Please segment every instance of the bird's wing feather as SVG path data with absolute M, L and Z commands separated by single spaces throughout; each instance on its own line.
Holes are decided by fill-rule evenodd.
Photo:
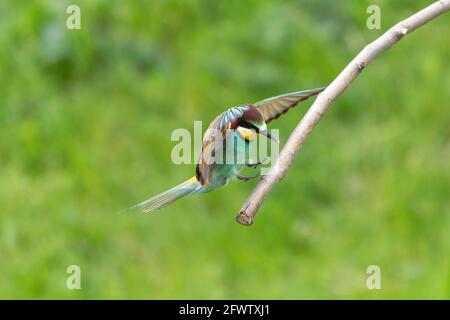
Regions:
M 229 126 L 232 121 L 242 116 L 244 112 L 248 110 L 249 106 L 239 106 L 228 109 L 213 120 L 205 134 L 203 141 L 202 148 L 197 166 L 196 175 L 201 184 L 206 186 L 211 182 L 212 174 L 215 164 L 215 151 L 217 146 L 221 146 L 226 137 Z
M 297 105 L 301 101 L 305 100 L 311 96 L 316 95 L 324 90 L 326 88 L 318 88 L 314 89 L 296 92 L 281 95 L 269 98 L 256 103 L 254 105 L 260 112 L 262 114 L 265 121 L 267 123 L 277 118 L 288 111 L 291 108 Z

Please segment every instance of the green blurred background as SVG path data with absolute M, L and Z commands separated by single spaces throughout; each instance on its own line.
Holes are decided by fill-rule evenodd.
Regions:
M 362 48 L 394 24 L 433 1 L 240 1 L 9 1 L 0 2 L 0 239 L 0 298 L 272 298 L 276 299 L 333 298 L 450 298 L 450 45 L 449 40 L 450 14 L 444 15 L 413 33 L 372 63 L 335 103 L 311 135 L 285 179 L 272 191 L 251 229 L 238 225 L 233 218 L 256 183 L 234 183 L 213 193 L 184 199 L 157 214 L 116 214 L 120 210 L 193 176 L 194 165 L 175 166 L 171 161 L 171 132 L 177 128 L 193 128 L 193 120 L 210 121 L 227 107 L 284 93 L 328 84 Z M 282 144 L 307 108 L 311 100 L 270 126 L 281 129 Z M 73 264 L 81 266 L 81 290 L 66 290 L 66 267 Z M 81 30 L 66 30 L 67 5 L 78 4 L 81 9 Z M 382 290 L 366 289 L 366 267 L 380 265 Z M 367 30 L 367 8 L 371 4 L 380 5 L 382 30 Z

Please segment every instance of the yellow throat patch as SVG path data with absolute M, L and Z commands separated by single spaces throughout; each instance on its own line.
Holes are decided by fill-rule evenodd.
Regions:
M 241 137 L 248 141 L 253 141 L 257 138 L 258 134 L 253 130 L 241 127 L 238 127 L 237 130 Z

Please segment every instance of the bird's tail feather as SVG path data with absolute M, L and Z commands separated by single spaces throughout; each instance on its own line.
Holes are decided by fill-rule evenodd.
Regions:
M 201 192 L 203 191 L 202 185 L 198 181 L 196 177 L 194 177 L 168 190 L 149 199 L 137 204 L 127 210 L 138 209 L 145 213 L 151 211 L 158 210 L 168 206 L 177 200 L 185 196 Z

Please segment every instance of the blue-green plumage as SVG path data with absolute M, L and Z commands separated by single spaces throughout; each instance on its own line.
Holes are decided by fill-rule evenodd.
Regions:
M 271 135 L 267 128 L 267 123 L 277 118 L 302 101 L 321 92 L 324 88 L 313 89 L 286 94 L 263 100 L 254 104 L 243 105 L 231 108 L 221 114 L 210 124 L 203 141 L 202 149 L 197 166 L 195 176 L 177 186 L 132 207 L 137 208 L 144 212 L 152 211 L 166 207 L 181 197 L 201 193 L 209 192 L 236 179 L 247 180 L 255 177 L 242 177 L 239 172 L 254 159 L 250 159 L 250 149 L 255 142 L 258 135 L 264 135 L 272 139 Z

